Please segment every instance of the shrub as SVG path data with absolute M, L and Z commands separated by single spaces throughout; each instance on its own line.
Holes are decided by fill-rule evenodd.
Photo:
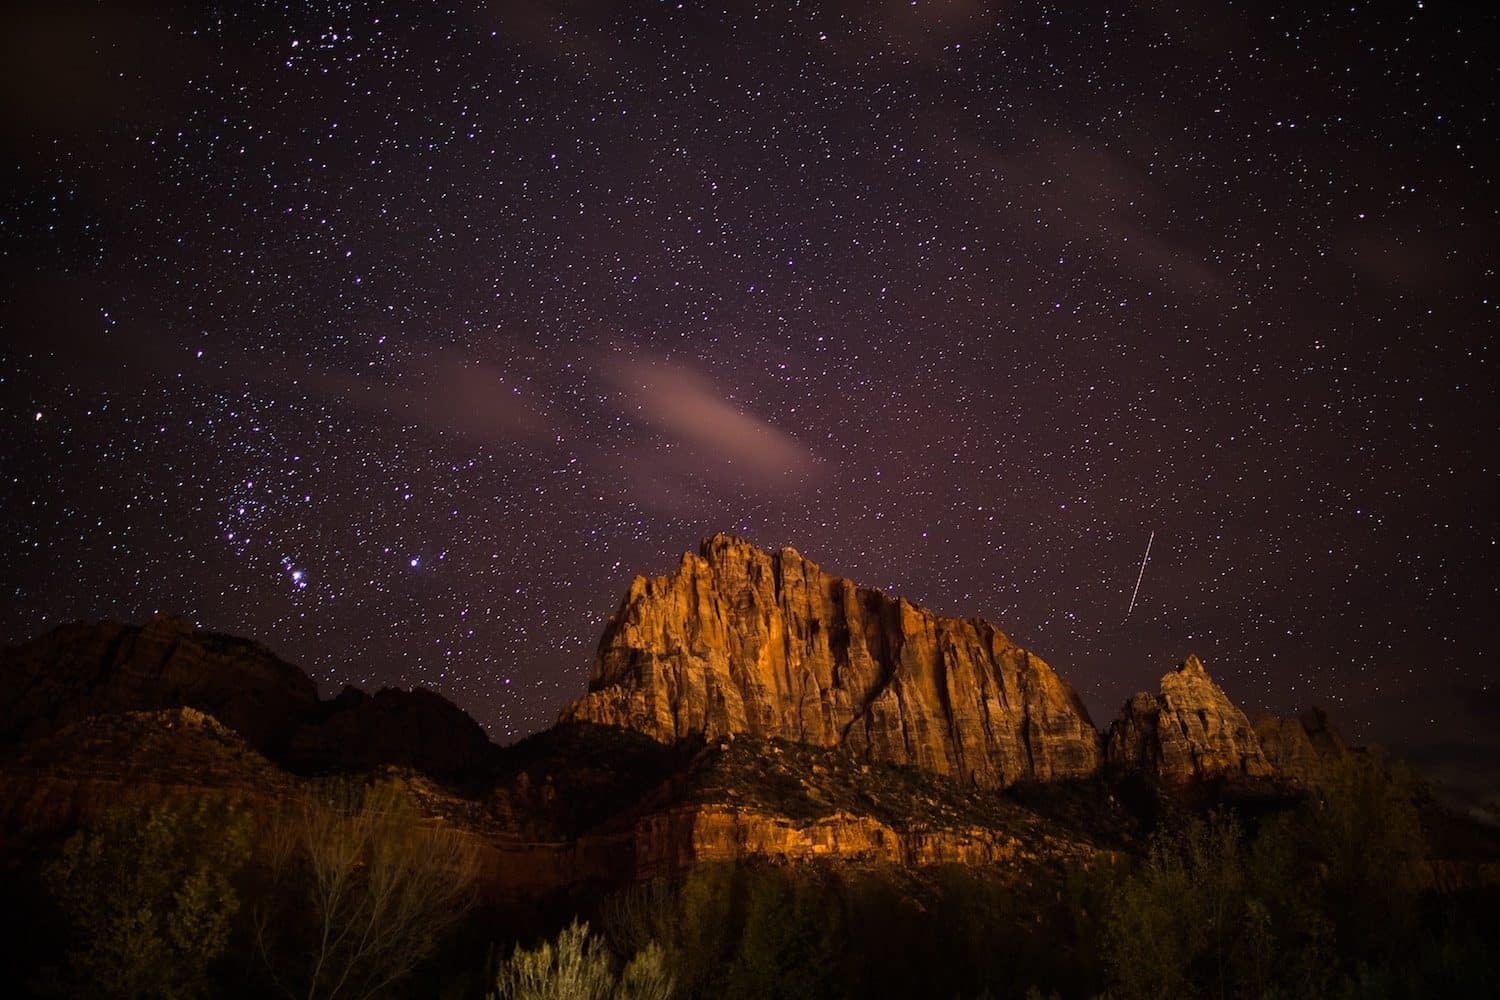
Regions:
M 249 823 L 245 812 L 206 797 L 107 815 L 99 824 L 75 833 L 43 875 L 49 892 L 74 929 L 75 943 L 70 951 L 67 989 L 103 997 L 193 997 L 204 993 L 208 968 L 225 950 L 238 901 L 231 882 L 249 854 Z
M 258 950 L 277 985 L 289 995 L 303 998 L 372 997 L 412 972 L 472 906 L 478 871 L 477 849 L 458 832 L 424 822 L 407 792 L 394 781 L 368 786 L 342 780 L 303 795 L 273 818 L 266 838 L 267 894 L 255 915 L 254 928 Z
M 590 934 L 588 924 L 575 921 L 559 933 L 555 942 L 544 941 L 534 949 L 516 948 L 509 960 L 501 966 L 496 977 L 496 992 L 489 995 L 492 1000 L 668 1000 L 674 993 L 663 950 L 652 942 L 634 955 L 619 976 L 614 972 L 614 964 L 602 938 Z

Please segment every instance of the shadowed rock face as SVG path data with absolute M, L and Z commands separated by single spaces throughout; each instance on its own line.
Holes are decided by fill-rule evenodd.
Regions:
M 1247 718 L 1209 677 L 1200 659 L 1191 655 L 1183 664 L 1162 678 L 1159 697 L 1145 692 L 1134 694 L 1124 707 L 1121 717 L 1111 724 L 1106 739 L 1107 762 L 1117 769 L 1142 773 L 1170 785 L 1223 777 L 1266 778 L 1274 773 Z
M 740 733 L 849 748 L 871 759 L 911 764 L 988 787 L 1090 775 L 1100 767 L 1099 737 L 1077 695 L 1045 664 L 984 621 L 941 618 L 924 609 L 826 573 L 789 547 L 773 554 L 725 534 L 704 540 L 697 555 L 686 554 L 674 574 L 653 579 L 638 577 L 605 630 L 591 674 L 588 694 L 563 712 L 563 719 L 626 726 L 661 740 Z
M 471 717 L 441 695 L 418 687 L 409 691 L 384 687 L 373 695 L 348 686 L 319 715 L 292 732 L 283 761 L 294 769 L 316 770 L 333 764 L 344 770 L 363 771 L 389 765 L 414 768 L 436 776 L 458 776 L 482 767 L 495 749 L 482 728 Z
M 196 632 L 189 620 L 160 613 L 140 627 L 110 622 L 65 625 L 24 644 L 0 650 L 0 740 L 17 741 L 35 738 L 92 715 L 188 706 L 210 713 L 264 753 L 279 752 L 293 724 L 313 715 L 320 704 L 315 684 L 302 670 L 282 661 L 252 641 Z
M 205 712 L 242 736 L 249 745 L 272 760 L 302 770 L 364 770 L 385 765 L 409 766 L 438 776 L 483 766 L 494 749 L 481 727 L 444 697 L 428 691 L 385 689 L 372 696 L 351 688 L 329 703 L 320 700 L 315 683 L 300 669 L 250 641 L 196 630 L 187 619 L 160 613 L 140 627 L 110 622 L 65 625 L 22 645 L 0 649 L 0 743 L 21 743 L 41 738 L 89 717 L 187 707 Z
M 1258 718 L 1254 728 L 1265 755 L 1279 777 L 1294 784 L 1310 787 L 1317 787 L 1327 783 L 1331 776 L 1350 756 L 1350 750 L 1323 710 L 1313 706 L 1296 718 L 1281 718 L 1269 715 Z

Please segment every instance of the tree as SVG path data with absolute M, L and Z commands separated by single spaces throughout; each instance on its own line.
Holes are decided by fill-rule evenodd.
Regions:
M 1351 758 L 1330 775 L 1328 782 L 1314 794 L 1299 815 L 1299 837 L 1314 852 L 1326 914 L 1338 931 L 1340 949 L 1370 959 L 1388 951 L 1411 930 L 1409 919 L 1417 888 L 1417 866 L 1429 852 L 1415 805 L 1415 779 L 1402 768 L 1362 755 Z
M 275 982 L 288 996 L 319 1000 L 373 997 L 412 971 L 473 904 L 478 872 L 477 849 L 458 831 L 424 822 L 407 792 L 393 780 L 368 786 L 341 780 L 301 795 L 272 819 L 267 838 L 268 893 L 254 920 L 257 946 Z
M 673 994 L 673 980 L 667 969 L 664 951 L 653 941 L 636 953 L 617 977 L 611 956 L 600 936 L 590 934 L 588 924 L 575 921 L 559 933 L 555 942 L 544 941 L 534 949 L 523 949 L 518 945 L 509 960 L 501 966 L 496 977 L 496 993 L 490 994 L 490 1000 L 668 1000 Z
M 730 947 L 727 930 L 732 922 L 731 906 L 736 873 L 733 863 L 699 863 L 673 879 L 659 878 L 627 888 L 606 900 L 601 915 L 605 934 L 616 955 L 633 955 L 658 945 L 663 951 L 663 966 L 670 970 L 678 990 L 684 995 L 698 995 L 715 991 L 726 963 L 725 951 Z
M 207 796 L 161 804 L 147 809 L 118 811 L 72 836 L 43 874 L 48 890 L 75 930 L 76 942 L 69 953 L 70 989 L 102 997 L 194 997 L 205 992 L 208 967 L 223 953 L 239 903 L 231 882 L 249 856 L 250 828 L 245 810 Z
M 842 930 L 842 916 L 812 868 L 784 870 L 768 866 L 745 870 L 747 886 L 743 927 L 724 993 L 727 997 L 763 1000 L 791 1000 L 838 995 L 840 979 L 838 938 Z
M 1235 952 L 1242 944 L 1240 933 L 1248 913 L 1240 829 L 1230 816 L 1217 812 L 1206 821 L 1194 820 L 1178 831 L 1159 833 L 1152 841 L 1147 857 L 1136 871 L 1120 881 L 1107 907 L 1104 924 L 1106 952 L 1115 994 L 1123 998 L 1207 995 L 1222 997 L 1232 994 L 1235 983 Z

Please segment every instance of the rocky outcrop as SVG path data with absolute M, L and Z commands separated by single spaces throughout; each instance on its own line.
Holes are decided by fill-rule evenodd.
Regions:
M 350 687 L 332 701 L 321 701 L 312 678 L 254 642 L 199 630 L 183 617 L 159 614 L 140 627 L 110 622 L 64 625 L 26 644 L 0 649 L 0 743 L 32 742 L 88 717 L 189 707 L 209 714 L 271 760 L 301 771 L 364 770 L 387 765 L 406 766 L 441 777 L 480 767 L 495 749 L 477 723 L 446 699 L 430 691 L 384 689 L 372 697 Z
M 474 772 L 488 763 L 496 749 L 480 726 L 471 717 L 441 695 L 418 687 L 409 691 L 384 687 L 372 696 L 359 689 L 347 686 L 317 719 L 300 726 L 290 737 L 282 760 L 298 771 L 325 768 L 361 772 L 384 766 L 408 767 L 438 776 L 455 776 Z
M 1037 860 L 1037 855 L 1018 840 L 992 830 L 977 827 L 964 830 L 897 830 L 869 816 L 839 813 L 800 822 L 777 814 L 719 806 L 703 806 L 668 810 L 645 817 L 636 825 L 634 854 L 638 878 L 669 874 L 699 862 L 732 861 L 755 857 L 794 861 L 837 860 L 880 861 L 912 867 L 940 864 L 993 865 Z
M 1312 707 L 1295 718 L 1282 718 L 1268 715 L 1257 718 L 1254 728 L 1262 750 L 1278 778 L 1293 784 L 1313 788 L 1326 785 L 1335 773 L 1350 757 L 1350 749 L 1321 708 Z
M 306 674 L 252 642 L 196 631 L 187 619 L 160 613 L 140 627 L 110 622 L 64 625 L 25 644 L 0 650 L 0 740 L 17 742 L 42 736 L 88 716 L 189 706 L 208 713 L 270 757 L 279 753 L 293 728 L 318 712 L 319 700 L 315 684 Z
M 1143 774 L 1166 785 L 1180 785 L 1201 780 L 1272 777 L 1273 771 L 1247 718 L 1212 680 L 1197 656 L 1192 656 L 1161 679 L 1159 696 L 1140 691 L 1128 700 L 1119 719 L 1112 723 L 1106 735 L 1106 761 L 1116 770 Z
M 223 801 L 242 801 L 266 808 L 293 789 L 295 780 L 256 752 L 237 734 L 201 711 L 182 707 L 166 710 L 89 716 L 26 745 L 15 757 L 0 764 L 0 841 L 43 839 L 65 833 L 114 809 L 152 805 L 180 795 L 211 795 Z
M 1092 775 L 1100 764 L 1099 736 L 1076 694 L 1040 659 L 1012 643 L 1003 632 L 983 621 L 942 618 L 923 608 L 826 573 L 791 547 L 772 553 L 722 533 L 706 540 L 667 577 L 635 579 L 601 639 L 586 696 L 565 710 L 563 719 L 630 727 L 661 741 L 739 733 L 850 748 L 868 759 L 910 764 L 987 787 Z

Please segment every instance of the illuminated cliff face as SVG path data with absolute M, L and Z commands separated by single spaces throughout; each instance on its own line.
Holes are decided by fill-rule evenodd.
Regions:
M 686 554 L 674 574 L 653 579 L 638 577 L 605 630 L 590 678 L 589 693 L 562 713 L 564 719 L 627 726 L 664 741 L 695 735 L 751 734 L 848 748 L 875 760 L 911 764 L 989 787 L 1093 774 L 1101 764 L 1100 738 L 1076 694 L 1042 660 L 1012 644 L 1001 631 L 982 621 L 941 618 L 924 609 L 828 574 L 789 547 L 772 554 L 727 535 L 705 539 L 698 555 Z
M 1119 719 L 1110 726 L 1107 738 L 1107 759 L 1113 767 L 1142 772 L 1171 785 L 1218 778 L 1269 778 L 1274 772 L 1248 719 L 1210 678 L 1198 657 L 1192 656 L 1161 679 L 1159 696 L 1139 692 L 1127 702 Z

